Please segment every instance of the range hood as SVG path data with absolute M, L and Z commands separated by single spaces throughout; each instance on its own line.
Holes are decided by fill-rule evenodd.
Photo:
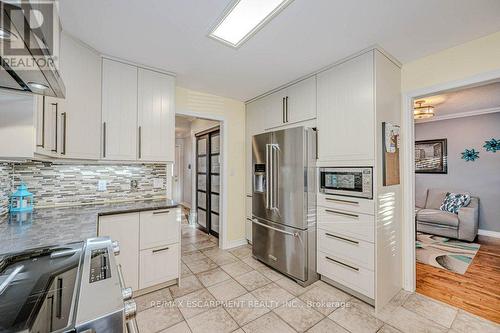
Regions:
M 0 1 L 0 88 L 29 92 L 42 95 L 65 98 L 65 87 L 57 67 L 58 61 L 60 25 L 55 1 L 29 1 L 25 0 L 11 1 Z

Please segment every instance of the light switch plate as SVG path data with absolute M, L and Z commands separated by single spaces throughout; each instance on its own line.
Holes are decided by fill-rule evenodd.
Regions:
M 105 180 L 99 180 L 98 183 L 97 190 L 100 191 L 106 191 L 107 189 L 107 181 Z
M 164 181 L 163 179 L 159 178 L 154 178 L 153 181 L 153 188 L 158 189 L 163 187 Z

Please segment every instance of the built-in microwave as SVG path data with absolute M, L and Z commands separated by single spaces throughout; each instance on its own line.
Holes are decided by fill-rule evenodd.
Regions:
M 326 167 L 324 168 L 320 168 L 320 191 L 321 193 L 364 198 L 373 199 L 373 167 Z

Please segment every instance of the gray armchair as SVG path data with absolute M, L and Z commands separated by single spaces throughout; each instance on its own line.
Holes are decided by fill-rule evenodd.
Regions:
M 440 207 L 448 191 L 433 189 L 428 189 L 425 204 L 425 206 L 416 210 L 416 225 L 417 231 L 447 237 L 470 241 L 474 240 L 478 231 L 479 205 L 479 198 L 475 197 L 471 197 L 471 201 L 468 206 L 461 208 L 457 214 L 441 211 Z

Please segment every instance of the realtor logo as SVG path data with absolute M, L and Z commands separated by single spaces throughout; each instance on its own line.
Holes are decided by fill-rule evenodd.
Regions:
M 0 21 L 0 48 L 2 63 L 7 65 L 14 70 L 20 69 L 25 70 L 51 69 L 57 66 L 56 62 L 59 51 L 59 25 L 56 2 L 52 0 L 21 0 L 13 3 L 9 2 L 0 1 L 0 8 L 1 12 Z

